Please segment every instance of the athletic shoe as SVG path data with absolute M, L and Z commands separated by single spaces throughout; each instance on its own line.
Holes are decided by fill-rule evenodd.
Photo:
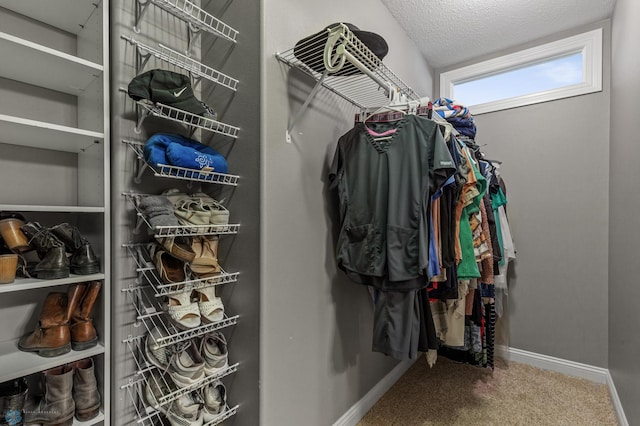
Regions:
M 218 416 L 226 411 L 227 407 L 226 402 L 226 389 L 223 383 L 219 381 L 208 385 L 201 389 L 200 394 L 204 403 L 202 407 L 204 422 L 207 423 L 213 420 Z
M 213 331 L 203 336 L 200 345 L 202 357 L 203 357 L 205 362 L 204 367 L 205 374 L 208 376 L 216 374 L 228 367 L 228 354 L 226 338 L 221 332 Z
M 144 347 L 146 358 L 149 362 L 159 368 L 164 373 L 168 373 L 174 383 L 180 387 L 185 387 L 197 382 L 205 377 L 205 363 L 197 348 L 195 341 L 187 341 L 162 347 L 158 347 L 154 342 L 167 334 L 157 326 L 149 332 Z
M 170 362 L 169 374 L 175 383 L 180 387 L 185 387 L 193 384 L 201 380 L 205 377 L 205 362 L 198 349 L 194 340 L 191 340 L 180 346 L 180 351 L 175 353 Z
M 145 398 L 150 406 L 156 408 L 167 417 L 171 426 L 203 426 L 203 411 L 200 410 L 200 404 L 192 393 L 188 393 L 179 397 L 175 400 L 163 405 L 159 405 L 158 401 L 162 397 L 176 390 L 170 378 L 157 371 L 153 371 L 148 377 L 145 389 Z

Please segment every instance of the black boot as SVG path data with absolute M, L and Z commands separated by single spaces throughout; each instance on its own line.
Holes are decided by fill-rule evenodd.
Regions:
M 64 244 L 46 228 L 37 222 L 29 222 L 20 228 L 26 234 L 29 239 L 29 245 L 35 248 L 41 260 L 35 268 L 34 273 L 38 279 L 54 279 L 65 278 L 69 276 L 69 261 L 66 255 Z
M 82 275 L 94 274 L 100 272 L 100 263 L 98 258 L 94 253 L 89 241 L 83 237 L 77 227 L 73 226 L 68 223 L 62 223 L 51 228 L 51 232 L 65 244 L 68 252 L 72 253 L 70 264 L 72 273 Z
M 26 380 L 24 378 L 20 378 L 0 384 L 0 426 L 8 425 L 15 426 L 22 426 L 24 423 L 24 405 L 28 389 Z

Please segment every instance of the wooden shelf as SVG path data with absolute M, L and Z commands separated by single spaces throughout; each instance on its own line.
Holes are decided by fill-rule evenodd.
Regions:
M 77 153 L 93 144 L 95 140 L 101 140 L 105 137 L 103 133 L 44 122 L 0 114 L 0 143 L 18 145 L 60 151 L 73 152 Z
M 93 81 L 101 76 L 103 72 L 103 66 L 5 33 L 0 32 L 0 57 L 6 58 L 0 70 L 0 76 L 9 79 L 77 96 L 83 93 L 86 88 L 90 86 Z
M 18 346 L 18 339 L 9 341 L 0 342 L 0 382 L 8 381 L 17 378 L 26 376 L 61 365 L 97 355 L 105 352 L 104 346 L 100 344 L 90 349 L 82 351 L 72 351 L 66 354 L 59 356 L 50 358 L 42 357 L 35 353 L 19 351 Z
M 91 0 L 60 0 L 52 1 L 30 0 L 2 0 L 1 6 L 12 11 L 32 18 L 50 25 L 64 30 L 73 34 L 77 34 L 82 31 L 84 25 L 96 8 L 93 3 L 99 3 Z
M 0 294 L 42 288 L 52 287 L 69 284 L 76 283 L 99 280 L 103 280 L 106 276 L 102 273 L 97 274 L 81 275 L 76 275 L 72 274 L 66 278 L 51 280 L 46 280 L 31 278 L 17 278 L 13 283 L 7 284 L 0 284 Z

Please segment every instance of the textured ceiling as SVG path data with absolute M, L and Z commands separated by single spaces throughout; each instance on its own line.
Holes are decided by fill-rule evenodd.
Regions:
M 610 17 L 616 0 L 381 0 L 422 51 L 428 62 L 435 69 L 446 67 L 480 56 L 518 45 L 562 31 Z

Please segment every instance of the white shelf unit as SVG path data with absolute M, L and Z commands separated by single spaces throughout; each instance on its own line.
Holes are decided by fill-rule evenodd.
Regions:
M 13 283 L 0 285 L 0 323 L 0 382 L 19 377 L 36 375 L 47 369 L 89 357 L 94 357 L 102 404 L 100 416 L 85 422 L 74 421 L 74 425 L 110 424 L 110 370 L 110 321 L 110 176 L 109 121 L 109 0 L 58 0 L 47 2 L 32 0 L 0 0 L 0 12 L 5 18 L 0 38 L 0 54 L 6 59 L 0 69 L 0 78 L 5 86 L 14 89 L 10 97 L 0 96 L 0 146 L 3 151 L 0 179 L 8 183 L 0 192 L 0 211 L 21 212 L 27 222 L 37 221 L 48 227 L 64 222 L 77 226 L 100 257 L 102 274 L 74 275 L 58 280 L 16 279 Z M 50 358 L 18 350 L 19 337 L 32 332 L 40 314 L 41 303 L 49 292 L 66 292 L 69 284 L 101 280 L 102 288 L 92 314 L 100 342 L 95 347 Z M 54 170 L 62 170 L 61 174 L 49 174 Z M 15 174 L 16 167 L 21 167 L 19 176 Z M 62 178 L 62 184 L 54 184 Z

